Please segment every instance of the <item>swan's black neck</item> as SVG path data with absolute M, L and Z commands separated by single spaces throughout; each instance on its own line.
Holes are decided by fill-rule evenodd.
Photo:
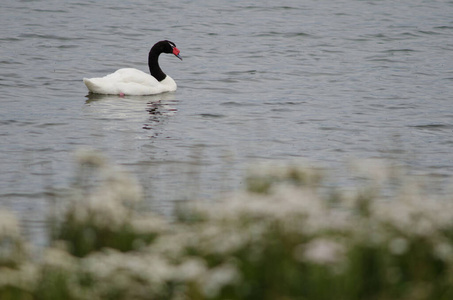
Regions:
M 156 47 L 152 47 L 149 53 L 148 62 L 148 63 L 151 75 L 156 78 L 159 82 L 165 79 L 167 75 L 162 71 L 159 65 L 158 61 L 159 55 L 163 52 L 159 49 L 156 49 Z

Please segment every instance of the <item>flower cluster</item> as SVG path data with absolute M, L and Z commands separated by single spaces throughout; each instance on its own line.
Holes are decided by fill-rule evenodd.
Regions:
M 10 213 L 0 212 L 0 299 L 216 299 L 452 299 L 453 292 L 453 204 L 451 200 L 424 194 L 412 181 L 404 180 L 401 172 L 392 167 L 386 168 L 380 163 L 365 162 L 366 166 L 356 167 L 361 178 L 360 186 L 343 191 L 331 184 L 324 184 L 326 172 L 293 164 L 259 167 L 249 173 L 247 190 L 214 203 L 191 202 L 180 206 L 171 222 L 151 214 L 140 212 L 135 208 L 142 198 L 141 189 L 134 179 L 124 171 L 112 166 L 96 152 L 88 151 L 78 155 L 79 172 L 75 183 L 71 201 L 60 218 L 54 218 L 52 244 L 38 262 L 27 257 L 25 244 L 20 235 L 18 223 Z

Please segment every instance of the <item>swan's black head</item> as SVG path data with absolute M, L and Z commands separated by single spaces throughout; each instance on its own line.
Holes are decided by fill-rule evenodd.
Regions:
M 166 40 L 165 40 L 157 42 L 152 48 L 151 51 L 157 53 L 157 54 L 164 53 L 171 53 L 175 55 L 177 57 L 182 60 L 181 56 L 179 55 L 180 51 L 173 42 Z

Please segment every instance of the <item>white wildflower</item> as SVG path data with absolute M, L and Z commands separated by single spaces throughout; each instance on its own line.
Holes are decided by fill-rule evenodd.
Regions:
M 331 264 L 339 262 L 343 259 L 345 252 L 344 246 L 337 242 L 324 238 L 318 238 L 311 241 L 307 244 L 296 247 L 294 254 L 297 260 L 304 260 L 315 263 L 324 265 L 327 264 Z
M 143 191 L 141 186 L 135 178 L 130 174 L 118 167 L 109 167 L 103 169 L 102 173 L 102 183 L 98 190 L 96 194 L 99 196 L 103 195 L 103 197 L 108 198 L 113 201 L 120 201 L 126 204 L 133 204 L 142 200 L 143 195 Z
M 124 299 L 146 299 L 151 298 L 165 288 L 165 282 L 173 277 L 173 267 L 161 258 L 143 253 L 123 253 L 113 250 L 103 252 L 98 252 L 90 255 L 82 259 L 81 264 L 82 270 L 88 273 L 93 278 L 95 291 L 99 299 L 104 299 L 113 291 L 120 291 L 124 293 Z
M 107 162 L 105 158 L 100 152 L 90 148 L 84 148 L 77 150 L 75 153 L 76 162 L 81 165 L 88 165 L 100 168 L 106 166 Z
M 243 247 L 248 240 L 247 232 L 242 230 L 242 228 L 238 228 L 233 224 L 230 226 L 225 227 L 225 226 L 217 224 L 209 224 L 204 227 L 198 234 L 199 239 L 198 243 L 202 243 L 201 247 L 212 253 L 215 253 L 223 255 L 227 255 L 228 253 L 232 253 Z
M 47 248 L 44 254 L 43 261 L 44 265 L 49 267 L 54 268 L 61 270 L 71 271 L 75 268 L 77 263 L 76 258 L 72 256 L 64 250 L 56 248 Z
M 359 159 L 361 160 L 356 160 L 351 163 L 351 167 L 356 173 L 374 181 L 375 183 L 380 184 L 390 179 L 395 171 L 395 168 L 390 165 L 387 161 L 380 159 Z
M 19 223 L 17 219 L 14 214 L 8 211 L 4 210 L 0 210 L 0 239 L 7 237 L 9 238 L 13 238 L 15 239 L 20 237 L 20 230 Z
M 436 226 L 430 220 L 425 217 L 421 217 L 417 220 L 414 220 L 414 231 L 417 235 L 422 236 L 429 236 L 435 233 L 437 230 Z
M 28 262 L 22 264 L 17 268 L 0 268 L 0 290 L 5 287 L 8 289 L 12 287 L 21 289 L 22 290 L 32 292 L 33 288 L 34 288 L 36 283 L 39 278 L 39 270 L 37 265 Z
M 450 261 L 452 260 L 453 248 L 451 244 L 446 242 L 439 242 L 441 243 L 437 243 L 434 248 L 434 253 L 436 257 L 442 260 L 446 261 Z
M 168 223 L 163 219 L 155 215 L 147 214 L 142 216 L 138 216 L 132 220 L 131 219 L 131 223 L 133 227 L 135 232 L 140 234 L 143 233 L 148 233 L 153 232 L 158 233 L 162 233 L 167 230 L 168 230 Z
M 197 233 L 181 230 L 170 234 L 159 235 L 153 243 L 153 244 L 146 249 L 150 254 L 161 255 L 164 257 L 171 259 L 178 259 L 185 254 L 185 247 L 195 240 L 194 235 Z
M 240 276 L 239 272 L 235 266 L 231 262 L 212 269 L 204 275 L 200 282 L 204 295 L 208 298 L 215 298 L 219 293 L 223 287 L 233 284 L 239 280 L 240 280 Z
M 3 264 L 9 265 L 13 265 L 21 263 L 25 252 L 25 245 L 24 245 L 21 237 L 19 223 L 15 215 L 7 211 L 0 210 L 0 266 Z
M 202 259 L 198 258 L 190 258 L 174 269 L 174 278 L 183 281 L 188 281 L 195 280 L 201 276 L 206 272 L 207 268 L 206 262 Z
M 89 198 L 81 205 L 72 206 L 70 213 L 74 216 L 74 221 L 79 224 L 89 223 L 93 222 L 95 226 L 102 228 L 109 228 L 113 229 L 121 226 L 128 220 L 129 212 L 122 204 L 115 201 L 111 201 L 100 196 L 98 197 L 93 196 Z
M 406 238 L 398 237 L 400 238 L 395 238 L 390 241 L 389 244 L 389 250 L 392 254 L 396 255 L 400 255 L 404 254 L 408 251 L 409 247 L 409 243 Z
M 297 186 L 299 187 L 312 188 L 316 187 L 322 178 L 320 170 L 313 167 L 306 167 L 309 165 L 305 162 L 299 161 L 288 162 L 290 163 L 278 164 L 274 162 L 269 163 L 265 162 L 252 166 L 248 171 L 247 179 L 250 191 L 269 193 L 272 189 L 279 185 L 283 184 Z
M 78 175 L 82 178 L 78 179 L 88 182 L 84 187 L 85 188 L 98 185 L 96 190 L 90 192 L 93 197 L 102 197 L 105 199 L 109 199 L 112 201 L 120 201 L 126 203 L 133 204 L 142 200 L 143 194 L 142 187 L 133 176 L 118 166 L 108 163 L 107 159 L 98 151 L 91 149 L 80 149 L 75 153 L 76 161 L 81 167 L 86 166 L 94 167 L 88 175 L 82 172 Z

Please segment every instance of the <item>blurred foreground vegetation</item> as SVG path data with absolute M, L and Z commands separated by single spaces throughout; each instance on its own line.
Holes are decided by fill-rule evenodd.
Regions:
M 142 197 L 141 188 L 131 176 L 107 162 L 97 152 L 85 151 L 77 154 L 78 168 L 70 199 L 61 213 L 55 213 L 51 221 L 51 244 L 38 259 L 32 255 L 34 251 L 20 233 L 17 219 L 10 212 L 0 211 L 0 300 L 21 299 L 78 299 L 101 300 L 116 299 L 314 299 L 453 299 L 453 201 L 423 193 L 418 184 L 403 179 L 396 169 L 366 163 L 362 166 L 363 186 L 353 189 L 325 188 L 322 171 L 290 165 L 256 167 L 247 178 L 247 190 L 216 203 L 189 203 L 178 208 L 173 221 L 139 210 Z

